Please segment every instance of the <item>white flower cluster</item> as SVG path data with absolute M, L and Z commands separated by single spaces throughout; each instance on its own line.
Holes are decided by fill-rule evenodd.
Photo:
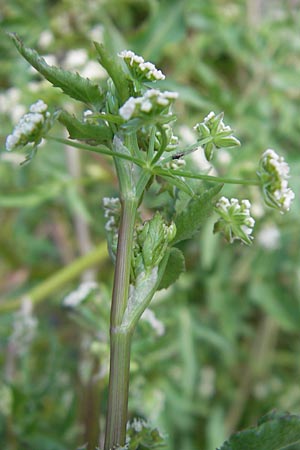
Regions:
M 141 97 L 135 98 L 131 96 L 119 110 L 120 115 L 124 120 L 128 120 L 141 114 L 149 114 L 158 115 L 164 110 L 171 105 L 178 96 L 178 93 L 166 91 L 162 92 L 156 89 L 150 89 Z
M 251 205 L 249 200 L 241 200 L 241 202 L 234 198 L 230 199 L 223 196 L 219 200 L 216 205 L 216 210 L 220 216 L 220 219 L 215 223 L 214 232 L 222 231 L 227 239 L 231 244 L 234 240 L 238 239 L 247 244 L 251 244 L 252 236 L 251 236 L 255 222 L 255 221 L 250 215 L 250 209 Z
M 292 202 L 295 197 L 295 195 L 291 188 L 288 187 L 289 170 L 289 166 L 285 161 L 283 157 L 278 155 L 273 149 L 267 149 L 263 154 L 260 161 L 260 170 L 258 175 L 262 182 L 262 187 L 265 201 L 267 205 L 279 209 L 283 213 L 289 211 Z
M 148 428 L 149 426 L 148 421 L 147 423 L 144 419 L 138 418 L 133 418 L 132 422 L 128 422 L 127 425 L 127 430 L 130 429 L 134 430 L 135 432 L 140 433 L 143 429 L 144 428 Z
M 122 58 L 125 62 L 128 67 L 136 78 L 141 80 L 145 79 L 151 81 L 164 80 L 165 76 L 160 70 L 156 69 L 155 65 L 150 62 L 145 62 L 143 58 L 137 55 L 133 52 L 129 50 L 124 50 L 117 55 Z
M 9 151 L 14 150 L 19 147 L 27 144 L 30 142 L 34 142 L 40 138 L 40 134 L 46 119 L 50 117 L 50 113 L 46 111 L 48 107 L 42 100 L 38 100 L 36 103 L 32 104 L 30 108 L 28 113 L 23 116 L 15 127 L 12 134 L 9 135 L 6 140 L 6 149 Z
M 93 291 L 98 288 L 98 284 L 96 282 L 90 281 L 89 282 L 85 282 L 80 284 L 78 288 L 70 293 L 64 298 L 63 303 L 64 306 L 73 308 L 77 306 L 85 300 L 91 293 Z
M 120 215 L 121 209 L 120 199 L 116 197 L 117 198 L 113 198 L 105 197 L 104 199 L 103 197 L 104 217 L 109 220 L 107 220 L 105 227 L 106 231 L 116 231 L 116 227 L 117 228 Z

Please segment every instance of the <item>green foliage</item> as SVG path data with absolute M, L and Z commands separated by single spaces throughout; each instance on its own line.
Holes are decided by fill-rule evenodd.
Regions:
M 99 124 L 95 125 L 79 121 L 75 117 L 64 111 L 61 111 L 58 116 L 58 120 L 64 125 L 65 125 L 69 133 L 69 137 L 72 139 L 84 140 L 84 141 L 96 144 L 99 143 L 106 143 L 112 139 L 112 135 L 111 131 L 108 127 L 103 124 Z
M 220 237 L 212 234 L 213 219 L 206 218 L 190 242 L 180 242 L 188 269 L 168 291 L 161 290 L 151 307 L 159 320 L 165 324 L 165 334 L 158 337 L 150 324 L 140 321 L 132 351 L 130 413 L 151 418 L 168 436 L 166 448 L 170 450 L 214 450 L 235 430 L 246 428 L 257 417 L 274 408 L 299 412 L 299 343 L 297 322 L 299 309 L 299 203 L 283 218 L 270 211 L 262 213 L 256 188 L 225 186 L 224 195 L 250 199 L 257 212 L 254 244 L 250 249 L 224 243 Z M 193 126 L 210 111 L 223 112 L 242 143 L 241 149 L 217 153 L 213 165 L 218 174 L 247 178 L 254 171 L 261 152 L 269 147 L 278 149 L 291 164 L 291 182 L 295 192 L 299 192 L 299 122 L 298 105 L 299 61 L 299 11 L 287 2 L 263 3 L 263 11 L 253 10 L 251 1 L 181 2 L 175 21 L 172 14 L 174 2 L 144 2 L 112 0 L 99 7 L 81 0 L 69 6 L 69 0 L 21 2 L 10 0 L 2 10 L 1 25 L 8 30 L 15 30 L 40 53 L 56 55 L 63 66 L 72 48 L 85 50 L 89 60 L 95 59 L 90 40 L 102 41 L 93 34 L 100 31 L 111 56 L 127 47 L 156 62 L 167 76 L 163 87 L 180 93 L 176 106 L 181 122 Z M 102 282 L 100 298 L 92 299 L 72 312 L 60 307 L 64 295 L 77 288 L 80 278 L 60 284 L 60 290 L 43 295 L 34 313 L 41 321 L 29 353 L 16 355 L 7 349 L 15 320 L 13 315 L 0 314 L 0 360 L 2 376 L 19 389 L 13 389 L 13 409 L 4 409 L 6 397 L 1 389 L 0 412 L 0 441 L 5 449 L 59 447 L 68 450 L 88 441 L 92 450 L 99 445 L 86 414 L 95 415 L 103 427 L 103 417 L 99 417 L 99 404 L 106 401 L 108 355 L 106 332 L 108 328 L 112 265 L 107 258 L 95 275 Z M 81 177 L 66 176 L 66 162 L 61 143 L 47 142 L 33 164 L 20 169 L 18 155 L 1 155 L 0 168 L 1 206 L 1 237 L 0 291 L 6 296 L 2 302 L 6 305 L 57 273 L 80 253 L 79 231 L 74 229 L 76 204 L 83 203 L 91 218 L 86 228 L 93 244 L 105 239 L 105 221 L 99 207 L 101 197 L 116 195 L 116 180 L 108 159 L 99 153 L 80 152 Z M 25 66 L 6 38 L 0 41 L 1 62 L 1 147 L 17 120 L 17 110 L 42 97 L 51 107 L 64 106 L 60 90 L 51 89 Z M 148 192 L 145 218 L 166 193 Z M 174 179 L 175 190 L 184 188 L 187 196 L 200 192 L 186 182 Z M 44 30 L 52 33 L 52 43 L 45 45 L 38 39 Z M 98 103 L 103 104 L 102 90 L 106 81 L 100 79 L 101 91 L 94 89 Z M 70 112 L 81 118 L 83 108 L 77 103 Z M 191 163 L 199 173 L 205 169 L 191 158 Z M 265 236 L 269 230 L 276 232 L 270 243 Z M 73 60 L 73 73 L 84 69 Z M 168 217 L 174 217 L 172 202 Z M 184 140 L 184 132 L 178 129 L 177 134 Z M 168 32 L 163 26 L 169 17 Z M 73 198 L 67 194 L 72 184 Z M 48 365 L 44 359 L 53 356 Z M 95 390 L 94 379 L 100 380 Z
M 103 96 L 98 85 L 94 84 L 90 80 L 82 78 L 78 73 L 75 74 L 65 70 L 50 66 L 45 61 L 35 50 L 25 47 L 19 37 L 13 33 L 8 33 L 19 52 L 29 63 L 55 87 L 59 87 L 65 94 L 84 103 L 98 107 L 103 104 Z
M 128 444 L 128 450 L 142 450 L 160 448 L 165 448 L 165 441 L 163 437 L 157 429 L 152 427 L 144 421 L 138 419 L 134 419 L 132 423 L 130 424 L 127 432 Z
M 177 280 L 181 273 L 185 271 L 185 263 L 184 256 L 181 250 L 175 247 L 171 247 L 170 253 L 167 265 L 162 279 L 159 286 L 159 289 L 165 289 L 172 285 Z
M 209 189 L 202 194 L 201 194 L 196 198 L 191 199 L 187 206 L 185 210 L 180 213 L 175 219 L 176 230 L 177 230 L 175 239 L 174 240 L 174 244 L 192 237 L 198 232 L 202 224 L 207 217 L 212 213 L 214 205 L 213 201 L 214 201 L 222 188 L 222 185 L 218 185 Z
M 279 450 L 284 449 L 292 445 L 300 442 L 300 416 L 294 415 L 275 413 L 277 414 L 271 413 L 261 419 L 257 427 L 242 431 L 233 435 L 219 450 Z

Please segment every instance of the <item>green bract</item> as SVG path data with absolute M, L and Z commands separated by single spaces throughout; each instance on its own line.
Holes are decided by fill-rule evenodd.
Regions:
M 217 114 L 216 116 L 214 112 L 210 112 L 208 116 L 205 117 L 203 122 L 196 124 L 194 128 L 198 133 L 200 139 L 207 139 L 207 143 L 203 144 L 204 149 L 207 160 L 209 161 L 212 159 L 214 150 L 216 148 L 224 148 L 228 147 L 239 146 L 240 142 L 237 138 L 233 136 L 233 131 L 230 126 L 226 126 L 223 121 L 224 113 Z

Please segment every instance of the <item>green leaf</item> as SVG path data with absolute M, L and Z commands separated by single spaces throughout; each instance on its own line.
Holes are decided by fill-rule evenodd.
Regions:
M 61 88 L 64 93 L 75 99 L 88 104 L 91 104 L 98 108 L 104 103 L 104 97 L 100 90 L 99 86 L 93 83 L 88 79 L 83 78 L 77 73 L 73 73 L 53 66 L 49 66 L 46 62 L 35 50 L 25 47 L 16 33 L 8 33 L 9 36 L 22 56 L 42 75 L 55 87 Z
M 191 238 L 194 234 L 198 232 L 203 221 L 210 215 L 213 210 L 215 198 L 219 193 L 222 188 L 222 185 L 217 185 L 204 192 L 204 193 L 196 198 L 193 198 L 189 203 L 186 209 L 179 214 L 175 219 L 175 223 L 177 230 L 176 236 L 173 243 L 175 244 L 181 241 Z
M 57 119 L 64 125 L 65 125 L 69 133 L 69 137 L 72 139 L 84 140 L 85 142 L 104 143 L 112 140 L 112 133 L 110 129 L 104 124 L 94 125 L 89 123 L 85 123 L 80 121 L 65 111 L 61 111 Z
M 102 44 L 95 42 L 94 43 L 97 52 L 99 56 L 99 61 L 111 78 L 120 97 L 121 103 L 123 103 L 127 100 L 130 95 L 129 85 L 130 81 L 126 74 L 123 70 L 121 65 L 116 58 L 109 54 Z
M 300 442 L 300 416 L 296 415 L 291 415 L 287 413 L 272 413 L 263 417 L 257 426 L 237 433 L 231 436 L 228 441 L 225 442 L 219 450 L 279 450 L 284 449 L 289 446 Z
M 177 280 L 181 273 L 185 271 L 185 261 L 183 253 L 177 248 L 173 247 L 170 252 L 170 256 L 163 276 L 158 288 L 158 290 L 167 288 L 171 285 Z

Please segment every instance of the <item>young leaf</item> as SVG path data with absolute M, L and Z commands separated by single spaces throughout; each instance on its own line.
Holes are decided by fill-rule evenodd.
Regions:
M 88 79 L 83 78 L 77 73 L 73 73 L 53 66 L 49 66 L 46 62 L 35 50 L 25 47 L 16 33 L 8 33 L 9 37 L 11 38 L 20 54 L 43 76 L 56 87 L 61 88 L 64 93 L 75 99 L 88 104 L 91 104 L 98 108 L 104 103 L 104 97 L 100 90 L 99 86 L 93 83 Z
M 177 231 L 176 236 L 173 242 L 174 245 L 179 242 L 190 238 L 197 232 L 198 232 L 202 223 L 211 213 L 213 209 L 215 197 L 216 197 L 222 188 L 222 185 L 218 185 L 212 188 L 211 188 L 200 195 L 196 198 L 193 198 L 189 203 L 186 209 L 177 216 L 174 221 L 176 226 Z
M 65 125 L 68 130 L 70 139 L 74 139 L 83 140 L 87 142 L 104 143 L 112 140 L 112 133 L 110 129 L 104 124 L 94 125 L 89 123 L 85 123 L 80 121 L 65 111 L 61 111 L 59 115 L 58 119 L 61 123 Z
M 300 416 L 298 415 L 283 414 L 279 413 L 273 414 L 272 413 L 264 417 L 257 426 L 237 433 L 231 436 L 228 441 L 225 442 L 219 450 L 279 450 L 284 449 L 291 445 L 300 443 Z
M 129 80 L 116 58 L 109 54 L 102 44 L 95 42 L 94 43 L 97 52 L 99 56 L 99 62 L 105 69 L 111 78 L 115 86 L 115 87 L 119 94 L 121 102 L 123 103 L 127 100 L 130 95 L 129 88 Z
M 173 247 L 170 251 L 170 255 L 168 261 L 164 274 L 158 288 L 158 290 L 167 288 L 177 280 L 181 273 L 185 271 L 185 261 L 183 253 L 177 248 Z

